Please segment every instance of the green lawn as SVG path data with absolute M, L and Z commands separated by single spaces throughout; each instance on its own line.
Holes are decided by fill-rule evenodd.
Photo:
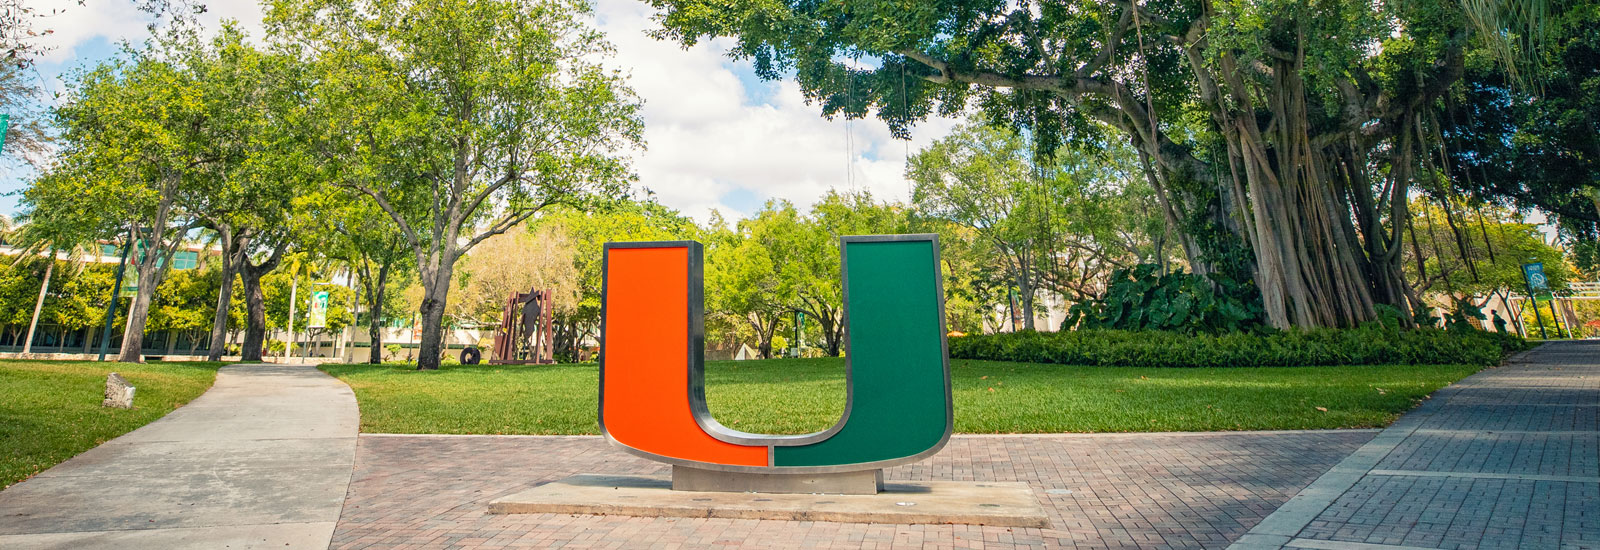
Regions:
M 103 362 L 27 361 L 0 361 L 0 488 L 6 487 L 78 454 L 157 419 L 205 392 L 213 383 L 216 371 L 223 363 L 150 363 L 141 365 Z M 137 388 L 134 409 L 101 408 L 106 374 L 117 371 Z
M 1089 367 L 953 360 L 956 430 L 965 433 L 1010 433 L 1317 429 L 1385 426 L 1437 388 L 1476 372 L 1474 366 L 1363 366 L 1185 369 L 1117 367 Z M 592 365 L 524 366 L 447 366 L 436 372 L 418 372 L 405 365 L 325 365 L 323 369 L 350 384 L 359 399 L 364 433 L 539 434 L 596 434 L 597 368 Z M 746 432 L 801 433 L 823 429 L 838 421 L 845 402 L 842 359 L 781 359 L 768 361 L 710 362 L 707 366 L 707 403 L 720 422 Z

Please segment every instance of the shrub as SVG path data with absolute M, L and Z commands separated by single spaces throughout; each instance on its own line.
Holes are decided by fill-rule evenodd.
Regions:
M 1239 282 L 1216 273 L 1204 277 L 1179 271 L 1159 273 L 1155 264 L 1140 264 L 1130 269 L 1118 269 L 1111 274 L 1109 285 L 1102 297 L 1072 305 L 1062 328 L 1130 330 L 1163 330 L 1190 334 L 1201 333 L 1219 334 L 1260 327 L 1263 316 L 1259 293 L 1250 281 Z
M 1527 342 L 1515 335 L 1474 330 L 1446 330 L 1435 328 L 1400 329 L 1374 324 L 1354 329 L 1324 329 L 1257 333 L 1253 332 L 1189 335 L 1166 331 L 1083 330 L 1051 333 L 1025 332 L 963 336 L 948 340 L 951 358 L 1100 366 L 1202 367 L 1364 365 L 1397 364 L 1454 364 L 1495 365 L 1507 354 L 1528 348 Z

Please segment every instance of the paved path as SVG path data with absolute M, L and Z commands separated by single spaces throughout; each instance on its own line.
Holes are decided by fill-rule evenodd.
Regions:
M 1434 398 L 1389 427 L 1251 530 L 1233 548 L 1312 548 L 1334 550 L 1400 550 L 1422 548 L 1535 548 L 1600 549 L 1600 387 L 1600 341 L 1549 343 L 1503 367 L 1484 371 L 1436 393 Z
M 0 547 L 9 550 L 44 548 L 277 548 L 327 548 L 345 496 L 354 459 L 359 421 L 354 395 L 346 385 L 310 366 L 246 365 L 222 367 L 211 390 L 166 417 L 104 444 L 0 493 Z
M 1053 523 L 1051 530 L 953 525 L 880 525 L 787 521 L 621 517 L 545 514 L 488 516 L 488 501 L 578 473 L 667 474 L 666 466 L 626 454 L 596 437 L 362 435 L 349 497 L 332 542 L 337 549 L 460 548 L 710 548 L 1179 548 L 1223 548 L 1323 472 L 1377 434 L 1377 430 L 1340 431 L 1006 436 L 955 436 L 948 447 L 927 461 L 886 470 L 888 480 L 1024 481 L 1030 484 Z

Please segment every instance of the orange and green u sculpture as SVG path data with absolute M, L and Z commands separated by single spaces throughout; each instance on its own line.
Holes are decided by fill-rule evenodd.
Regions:
M 952 406 L 937 239 L 934 235 L 843 236 L 841 243 L 847 365 L 847 404 L 842 419 L 830 429 L 805 435 L 752 434 L 729 429 L 712 419 L 704 399 L 702 246 L 692 241 L 607 243 L 604 248 L 603 318 L 601 342 L 600 425 L 607 438 L 632 453 L 671 464 L 714 470 L 754 473 L 824 473 L 876 469 L 919 460 L 938 451 L 947 442 L 952 428 Z

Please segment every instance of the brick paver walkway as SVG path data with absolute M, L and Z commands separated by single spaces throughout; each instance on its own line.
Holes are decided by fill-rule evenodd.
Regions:
M 889 480 L 1027 481 L 1052 517 L 1053 529 L 1017 529 L 958 525 L 879 525 L 812 522 L 553 515 L 486 515 L 488 501 L 578 473 L 666 474 L 666 466 L 631 456 L 595 437 L 361 436 L 349 495 L 333 539 L 333 548 L 489 548 L 494 547 L 639 548 L 1219 548 L 1225 546 L 1375 434 L 1373 430 L 1346 431 L 1012 436 L 956 436 L 945 450 L 926 462 L 887 470 Z
M 1548 344 L 1505 367 L 1485 370 L 1435 394 L 1433 399 L 1394 424 L 1241 539 L 1239 548 L 1305 548 L 1378 550 L 1408 548 L 1523 548 L 1600 549 L 1600 390 L 1600 342 L 1563 342 Z

